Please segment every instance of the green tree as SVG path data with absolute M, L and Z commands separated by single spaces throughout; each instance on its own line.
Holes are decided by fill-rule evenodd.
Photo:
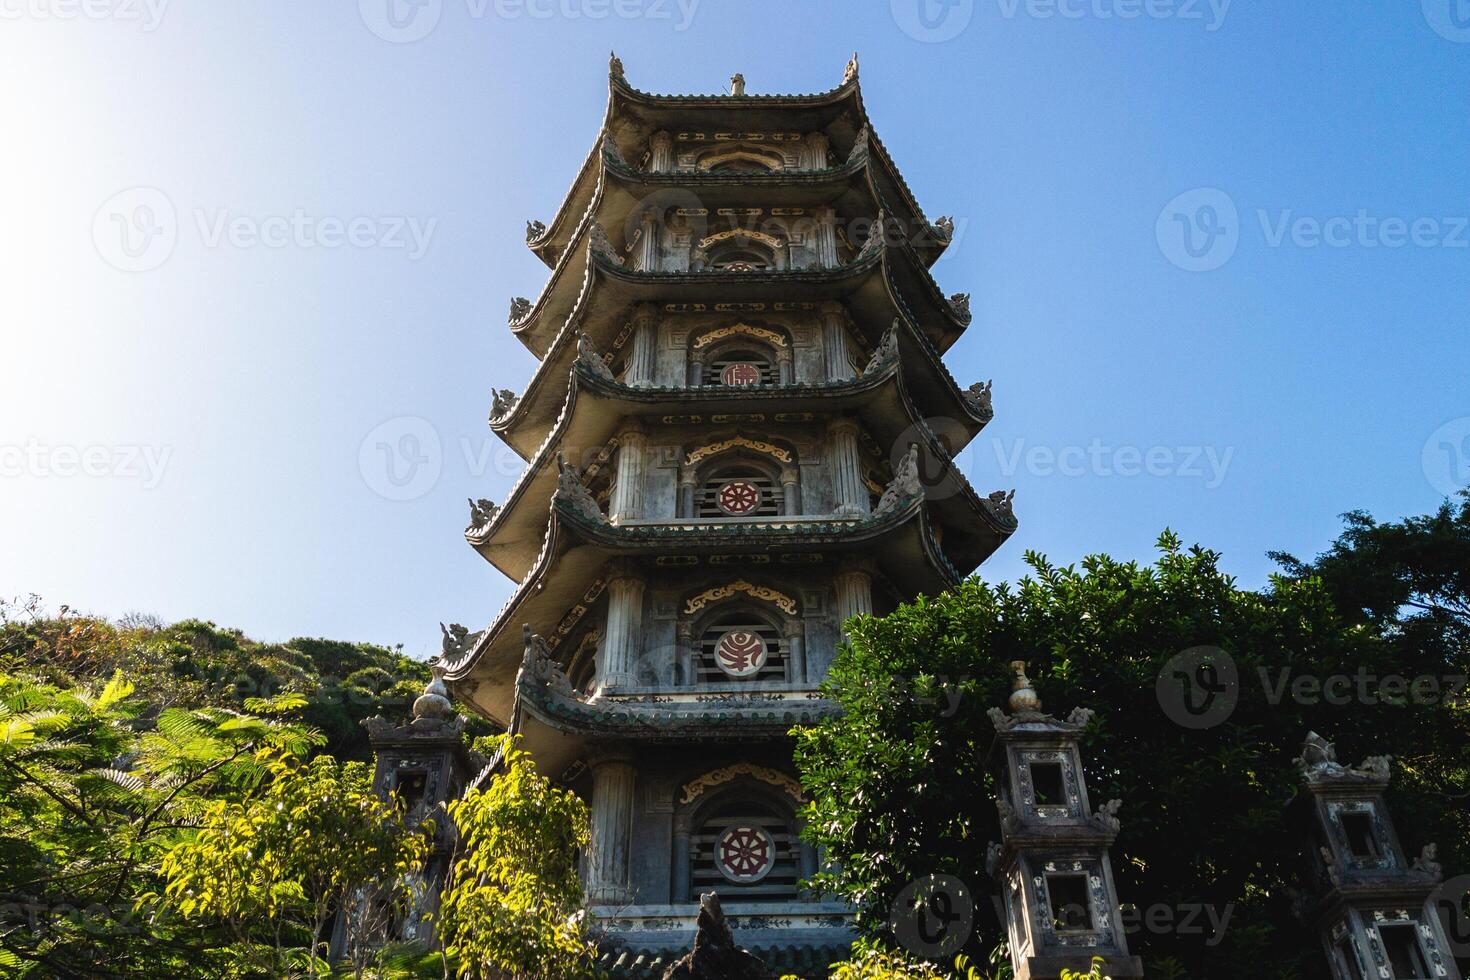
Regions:
M 0 870 L 0 949 L 16 974 L 37 976 L 208 975 L 223 938 L 180 926 L 150 901 L 164 853 L 181 839 L 211 797 L 228 797 L 266 777 L 255 753 L 263 749 L 304 753 L 320 736 L 297 725 L 217 708 L 151 710 L 120 672 L 104 685 L 53 686 L 26 677 L 0 674 Z
M 890 904 L 904 885 L 932 874 L 954 874 L 983 896 L 995 883 L 981 880 L 987 841 L 999 838 L 992 781 L 985 762 L 994 734 L 985 711 L 1004 704 L 1009 689 L 1008 661 L 1024 660 L 1047 709 L 1060 716 L 1079 705 L 1098 711 L 1084 741 L 1092 799 L 1124 801 L 1123 833 L 1112 855 L 1122 899 L 1141 908 L 1210 909 L 1199 932 L 1154 929 L 1133 932 L 1130 943 L 1156 977 L 1299 976 L 1321 969 L 1290 908 L 1303 843 L 1283 831 L 1283 809 L 1297 787 L 1293 759 L 1308 729 L 1334 737 L 1344 758 L 1389 753 L 1422 762 L 1463 792 L 1470 730 L 1464 705 L 1446 699 L 1423 704 L 1401 691 L 1343 705 L 1293 692 L 1298 677 L 1441 674 L 1443 652 L 1389 643 L 1379 628 L 1339 617 L 1328 591 L 1318 579 L 1277 579 L 1267 591 L 1242 590 L 1218 568 L 1218 555 L 1163 535 L 1157 562 L 1146 566 L 1096 555 L 1065 569 L 1028 554 L 1033 573 L 1012 587 L 971 580 L 949 594 L 916 601 L 883 618 L 862 617 L 847 624 L 852 640 L 833 665 L 826 689 L 843 708 L 842 716 L 796 731 L 798 764 L 807 790 L 806 835 L 834 860 L 816 884 L 853 900 L 866 935 L 885 936 Z M 1240 698 L 1227 722 L 1201 730 L 1182 727 L 1166 717 L 1155 690 L 1162 668 L 1180 652 L 1199 645 L 1217 646 L 1233 658 L 1241 677 Z M 1396 777 L 1395 799 L 1408 846 L 1438 839 L 1447 869 L 1468 869 L 1462 813 L 1416 779 Z M 993 911 L 982 904 L 968 952 L 979 960 L 1001 937 Z
M 457 859 L 440 904 L 439 936 L 459 976 L 529 980 L 581 980 L 591 975 L 595 952 L 586 932 L 577 854 L 590 843 L 589 815 L 584 802 L 538 773 L 530 757 L 517 746 L 518 737 L 501 736 L 476 745 L 488 756 L 502 751 L 501 769 L 483 790 L 471 790 L 448 808 L 459 835 Z
M 291 963 L 303 959 L 309 977 L 326 973 L 324 948 L 334 913 L 358 901 L 408 900 L 408 875 L 421 865 L 429 847 L 424 830 L 406 825 L 399 809 L 373 795 L 368 766 L 321 755 L 307 761 L 293 753 L 267 751 L 261 755 L 269 775 L 257 791 L 242 799 L 207 803 L 198 832 L 169 850 L 162 865 L 167 900 L 187 921 L 223 922 L 234 937 L 241 973 L 265 968 L 276 976 L 287 974 Z

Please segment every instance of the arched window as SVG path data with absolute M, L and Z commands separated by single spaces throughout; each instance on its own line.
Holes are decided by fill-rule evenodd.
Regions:
M 763 148 L 744 146 L 731 147 L 727 145 L 712 148 L 701 155 L 696 165 L 702 171 L 712 173 L 753 174 L 777 172 L 784 168 L 784 157 L 777 152 Z
M 738 245 L 733 245 L 711 252 L 706 261 L 706 267 L 713 270 L 730 271 L 760 271 L 774 268 L 775 263 L 771 255 L 755 248 Z
M 723 902 L 794 900 L 798 895 L 797 882 L 802 877 L 799 838 L 792 808 L 770 798 L 737 789 L 720 796 L 695 814 L 690 840 L 690 895 L 717 889 Z
M 759 346 L 726 346 L 713 352 L 705 359 L 703 384 L 710 385 L 742 386 L 775 384 L 779 383 L 779 371 L 769 352 Z
M 779 626 L 763 614 L 744 604 L 737 604 L 703 624 L 695 644 L 694 683 L 699 684 L 725 684 L 758 681 L 786 681 L 789 656 L 788 641 Z
M 702 475 L 702 479 L 695 492 L 694 516 L 703 518 L 779 516 L 785 512 L 783 489 L 773 468 L 742 459 L 728 462 L 712 467 Z

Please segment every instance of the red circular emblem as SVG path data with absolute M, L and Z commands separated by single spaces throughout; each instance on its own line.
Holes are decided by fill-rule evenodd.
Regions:
M 761 383 L 761 372 L 758 365 L 747 362 L 736 362 L 728 365 L 722 370 L 721 379 L 723 384 L 733 386 L 746 386 Z
M 717 503 L 721 510 L 732 516 L 743 516 L 756 510 L 760 503 L 761 497 L 760 489 L 752 483 L 741 481 L 732 481 L 721 486 L 716 497 Z
M 721 874 L 735 884 L 753 884 L 763 879 L 775 865 L 775 842 L 767 831 L 757 826 L 735 825 L 725 829 L 719 838 L 716 847 L 716 864 Z
M 768 660 L 768 652 L 764 639 L 756 633 L 745 630 L 731 630 L 721 636 L 715 645 L 715 658 L 718 666 L 727 675 L 736 678 L 745 678 L 758 673 Z

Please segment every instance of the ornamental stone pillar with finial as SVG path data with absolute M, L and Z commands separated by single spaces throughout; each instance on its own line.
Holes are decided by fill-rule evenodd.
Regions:
M 1309 733 L 1297 762 L 1303 786 L 1287 811 L 1307 845 L 1303 876 L 1306 889 L 1297 905 L 1304 922 L 1318 933 L 1334 980 L 1366 980 L 1372 978 L 1429 978 L 1458 980 L 1461 976 L 1434 905 L 1442 872 L 1432 843 L 1412 862 L 1403 850 L 1384 798 L 1391 776 L 1391 761 L 1388 756 L 1371 757 L 1355 768 L 1338 763 L 1334 745 L 1315 733 Z
M 1129 954 L 1108 850 L 1119 834 L 1118 801 L 1111 801 L 1095 812 L 1090 807 L 1078 741 L 1093 712 L 1078 707 L 1064 721 L 1043 713 L 1041 702 L 1025 672 L 1025 662 L 1016 660 L 1009 714 L 996 707 L 988 712 L 998 734 L 990 756 L 997 782 L 1001 841 L 990 845 L 986 868 L 1001 887 L 1015 980 L 1051 980 L 1064 969 L 1085 973 L 1095 955 L 1106 959 L 1106 973 L 1113 978 L 1143 977 L 1142 960 Z
M 394 803 L 413 822 L 432 820 L 435 828 L 431 850 L 423 866 L 413 874 L 413 891 L 419 898 L 415 907 L 396 920 L 383 926 L 384 935 L 374 937 L 374 942 L 416 941 L 435 946 L 435 934 L 424 918 L 437 910 L 439 896 L 450 867 L 455 837 L 445 804 L 461 796 L 473 778 L 488 762 L 467 748 L 464 737 L 465 717 L 455 714 L 444 679 L 445 668 L 437 663 L 431 666 L 431 679 L 412 705 L 412 720 L 398 724 L 378 715 L 363 721 L 376 761 L 373 789 L 380 798 Z M 446 653 L 461 650 L 475 638 L 461 626 L 444 627 Z M 346 947 L 351 911 L 338 917 L 332 943 L 334 955 L 342 955 Z

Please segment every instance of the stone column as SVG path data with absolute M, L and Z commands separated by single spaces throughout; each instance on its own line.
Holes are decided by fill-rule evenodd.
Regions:
M 642 213 L 640 227 L 640 234 L 638 242 L 638 270 L 647 272 L 660 271 L 659 254 L 658 215 L 652 209 Z
M 829 425 L 831 472 L 837 515 L 850 517 L 863 516 L 871 511 L 868 491 L 862 477 L 861 458 L 858 439 L 859 427 L 855 420 L 840 417 Z
M 626 905 L 632 898 L 629 876 L 629 856 L 634 804 L 635 769 L 628 755 L 612 752 L 593 760 L 591 764 L 593 783 L 591 806 L 591 843 L 589 860 L 587 896 L 590 905 Z
M 690 359 L 688 367 L 688 379 L 687 383 L 689 387 L 701 387 L 704 382 L 704 368 L 703 353 L 695 352 Z
M 612 523 L 617 524 L 643 516 L 643 482 L 647 441 L 646 435 L 637 426 L 631 426 L 619 434 L 619 446 L 616 470 L 609 507 L 609 517 Z
M 856 376 L 851 360 L 845 307 L 839 302 L 828 302 L 821 307 L 826 375 L 828 381 L 848 380 Z
M 633 331 L 626 380 L 630 385 L 642 387 L 652 386 L 656 382 L 658 337 L 657 328 L 657 309 L 653 304 L 643 303 L 635 308 L 633 318 Z
M 674 654 L 680 686 L 686 687 L 694 685 L 697 681 L 695 670 L 694 640 L 691 625 L 687 622 L 680 622 L 676 630 L 676 648 Z
M 838 264 L 836 229 L 836 211 L 830 207 L 821 207 L 816 212 L 817 222 L 815 232 L 815 241 L 818 265 L 824 268 L 836 268 Z
M 798 469 L 794 465 L 781 468 L 780 479 L 783 491 L 783 516 L 796 516 L 802 514 L 802 503 Z
M 641 622 L 645 589 L 644 581 L 631 566 L 617 565 L 611 572 L 607 592 L 609 597 L 606 630 L 599 652 L 597 687 L 599 694 L 630 686 L 635 682 L 634 665 L 642 639 Z
M 826 134 L 820 131 L 815 131 L 808 134 L 804 140 L 801 155 L 801 168 L 807 170 L 815 170 L 826 169 L 829 165 L 828 160 L 829 140 Z
M 660 131 L 653 134 L 650 139 L 650 157 L 649 170 L 654 173 L 669 173 L 675 168 L 674 142 L 670 133 L 666 131 Z
M 808 672 L 806 660 L 804 638 L 804 621 L 798 618 L 787 624 L 784 631 L 788 652 L 788 681 L 794 684 L 805 684 L 808 680 Z
M 794 371 L 794 359 L 792 351 L 788 348 L 777 349 L 778 382 L 783 385 L 789 385 L 793 383 Z
M 681 467 L 678 479 L 679 494 L 678 501 L 678 516 L 685 518 L 690 518 L 695 516 L 696 473 L 693 467 L 686 465 Z
M 672 901 L 677 904 L 690 902 L 691 898 L 691 888 L 690 875 L 692 836 L 689 814 L 683 813 L 675 816 L 673 826 L 673 840 Z
M 835 606 L 839 625 L 855 615 L 869 615 L 873 612 L 872 589 L 872 577 L 870 572 L 864 565 L 845 565 L 834 581 L 836 596 Z

